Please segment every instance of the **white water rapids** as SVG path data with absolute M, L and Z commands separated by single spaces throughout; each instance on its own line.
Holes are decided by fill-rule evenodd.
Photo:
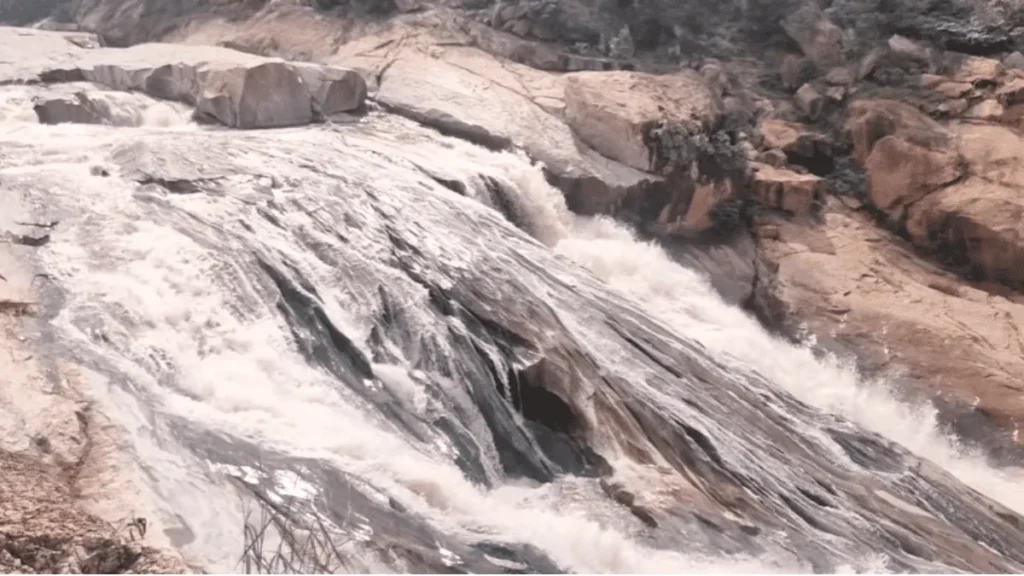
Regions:
M 940 433 L 932 409 L 899 403 L 882 382 L 863 382 L 851 368 L 770 336 L 747 314 L 724 303 L 703 279 L 610 219 L 572 216 L 537 167 L 518 154 L 490 152 L 383 115 L 372 115 L 354 125 L 240 133 L 195 126 L 166 108 L 140 112 L 146 126 L 131 128 L 77 125 L 39 126 L 31 113 L 29 88 L 7 87 L 0 102 L 0 193 L 14 193 L 60 223 L 38 255 L 40 268 L 54 281 L 53 345 L 81 362 L 83 379 L 110 424 L 109 468 L 84 490 L 94 509 L 112 518 L 127 506 L 157 522 L 165 545 L 177 546 L 191 563 L 213 571 L 235 571 L 242 546 L 243 505 L 224 475 L 276 485 L 276 494 L 306 497 L 322 488 L 286 469 L 254 470 L 251 446 L 302 462 L 327 462 L 384 507 L 393 499 L 434 529 L 459 541 L 492 540 L 530 545 L 563 569 L 582 572 L 743 572 L 806 571 L 810 564 L 780 546 L 752 554 L 716 555 L 716 551 L 661 543 L 625 509 L 604 496 L 595 479 L 564 474 L 549 482 L 505 479 L 487 427 L 469 384 L 415 369 L 422 358 L 451 354 L 451 350 L 399 344 L 380 336 L 372 315 L 400 316 L 417 338 L 460 330 L 425 317 L 429 292 L 390 271 L 395 255 L 376 238 L 398 235 L 426 260 L 442 262 L 453 284 L 482 265 L 514 265 L 513 257 L 558 267 L 549 273 L 591 303 L 609 301 L 634 310 L 700 347 L 742 388 L 751 373 L 814 408 L 892 440 L 1008 508 L 1024 513 L 1023 485 Z M 330 366 L 311 363 L 297 342 L 324 336 L 295 330 L 270 303 L 273 285 L 253 272 L 260 262 L 294 272 L 304 292 L 319 294 L 325 317 L 374 362 L 366 393 L 342 386 Z M 585 341 L 589 352 L 643 387 L 642 371 L 587 322 L 591 312 L 562 304 L 552 287 L 523 277 L 496 278 L 492 289 L 517 281 L 550 303 L 566 329 Z M 452 440 L 423 423 L 451 415 L 480 445 L 480 482 L 457 464 Z M 842 454 L 813 418 L 784 417 L 810 439 Z M 501 225 L 493 183 L 514 194 L 504 211 L 540 243 Z M 889 570 L 882 559 L 837 553 L 836 569 Z M 355 552 L 361 570 L 384 571 L 403 566 L 390 558 Z M 374 519 L 355 516 L 347 528 L 361 540 L 373 539 Z M 453 567 L 466 559 L 437 538 L 431 544 Z M 727 458 L 743 461 L 748 447 L 719 446 Z M 436 182 L 461 182 L 465 198 Z M 389 411 L 375 409 L 377 394 L 387 394 Z M 727 414 L 705 425 L 728 427 Z M 323 220 L 343 209 L 344 223 Z M 603 454 L 614 467 L 626 455 Z M 377 294 L 380 284 L 394 291 L 387 299 Z

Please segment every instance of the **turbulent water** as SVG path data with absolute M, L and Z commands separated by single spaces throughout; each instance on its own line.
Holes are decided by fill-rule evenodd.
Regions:
M 235 571 L 246 544 L 242 528 L 261 504 L 286 514 L 296 526 L 328 526 L 350 570 L 677 572 L 1022 570 L 1020 517 L 1024 504 L 1022 485 L 940 434 L 932 411 L 897 403 L 883 383 L 863 382 L 850 368 L 769 336 L 746 314 L 720 300 L 706 282 L 612 220 L 572 216 L 537 167 L 518 154 L 491 152 L 381 113 L 333 126 L 240 132 L 193 125 L 173 107 L 135 111 L 144 127 L 40 126 L 31 111 L 29 87 L 6 87 L 0 112 L 0 193 L 19 195 L 40 221 L 58 222 L 38 256 L 49 329 L 41 342 L 56 356 L 73 357 L 109 425 L 112 465 L 86 489 L 95 509 L 110 516 L 127 507 L 152 519 L 158 543 L 176 547 L 198 568 Z M 621 483 L 631 494 L 616 501 L 605 494 Z

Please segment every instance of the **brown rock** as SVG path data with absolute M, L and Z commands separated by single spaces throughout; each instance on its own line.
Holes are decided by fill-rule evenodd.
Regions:
M 203 87 L 196 104 L 197 112 L 215 119 L 228 126 L 238 128 L 269 128 L 309 124 L 313 119 L 312 95 L 299 74 L 284 62 L 269 62 L 252 67 L 238 67 L 208 71 L 201 82 Z
M 967 163 L 970 177 L 925 197 L 909 209 L 907 227 L 914 243 L 935 253 L 941 259 L 954 265 L 969 267 L 973 276 L 1001 283 L 1015 289 L 1024 289 L 1024 203 L 1020 190 L 1024 189 L 1024 142 L 1018 134 L 1004 127 L 987 125 L 965 125 L 960 128 L 959 148 Z
M 937 107 L 937 111 L 953 117 L 960 116 L 966 112 L 969 107 L 969 103 L 963 99 L 957 99 L 955 100 L 950 100 L 942 103 Z
M 1024 104 L 1017 104 L 1006 108 L 1000 120 L 1003 124 L 1015 127 L 1019 130 L 1024 128 Z
M 886 136 L 875 144 L 864 165 L 869 179 L 869 197 L 873 205 L 887 213 L 893 213 L 907 204 L 914 202 L 960 177 L 964 170 L 956 150 L 931 149 L 920 146 L 897 136 Z
M 654 170 L 656 159 L 652 157 L 646 139 L 651 126 L 658 122 L 685 127 L 691 133 L 702 132 L 715 123 L 722 112 L 721 102 L 715 97 L 701 78 L 695 74 L 682 72 L 677 74 L 660 76 L 628 71 L 582 72 L 569 75 L 565 89 L 566 119 L 571 127 L 582 140 L 606 156 L 640 170 Z
M 893 104 L 863 103 L 852 115 L 855 146 L 862 149 L 870 146 L 870 152 L 864 164 L 869 180 L 869 198 L 876 207 L 890 214 L 899 214 L 906 208 L 906 229 L 915 244 L 933 253 L 941 260 L 969 272 L 972 277 L 995 281 L 1019 290 L 1024 288 L 1024 219 L 1024 202 L 1019 191 L 1024 188 L 1024 140 L 1012 130 L 992 124 L 964 124 L 956 128 L 956 138 L 950 137 L 910 110 Z M 983 119 L 1002 116 L 1004 108 L 993 99 L 975 105 L 967 114 Z M 871 145 L 867 144 L 875 135 L 889 133 Z
M 852 210 L 859 210 L 865 206 L 864 202 L 863 202 L 856 198 L 849 196 L 838 196 L 841 203 Z
M 941 259 L 955 266 L 967 266 L 973 277 L 995 281 L 1019 290 L 1024 288 L 1024 269 L 1019 265 L 1024 259 L 1024 201 L 1015 190 L 976 178 L 970 178 L 927 196 L 910 208 L 907 229 L 915 243 L 929 248 Z
M 812 120 L 816 120 L 824 109 L 825 105 L 825 97 L 823 96 L 809 84 L 804 84 L 796 93 L 794 97 L 797 107 L 807 115 Z
M 1024 103 L 1024 78 L 1014 78 L 996 91 L 996 96 L 999 102 L 1005 106 L 1011 106 Z
M 764 164 L 775 167 L 781 167 L 786 165 L 788 161 L 786 153 L 779 149 L 775 148 L 763 152 L 756 157 L 758 161 Z
M 799 174 L 791 170 L 756 163 L 753 167 L 755 171 L 751 183 L 751 189 L 757 199 L 764 205 L 779 209 L 792 214 L 805 215 L 809 213 L 816 202 L 820 200 L 826 189 L 824 182 L 820 177 L 810 174 Z
M 860 100 L 850 105 L 845 126 L 850 132 L 854 145 L 856 159 L 863 164 L 867 159 L 875 142 L 886 136 L 899 134 L 900 138 L 926 148 L 947 148 L 952 135 L 943 126 L 914 107 L 904 103 L 892 100 Z
M 918 85 L 924 88 L 935 88 L 940 85 L 947 82 L 949 80 L 944 76 L 932 74 L 921 74 L 918 79 Z
M 964 117 L 982 120 L 997 121 L 1001 118 L 1004 112 L 1004 106 L 997 101 L 992 99 L 988 99 L 980 102 L 969 108 L 964 115 Z
M 1024 423 L 1024 387 L 1019 376 L 1024 373 L 1024 343 L 1019 330 L 1024 324 L 1024 305 L 986 294 L 920 260 L 904 241 L 877 228 L 869 216 L 849 213 L 842 207 L 823 216 L 824 224 L 813 229 L 778 218 L 779 239 L 758 240 L 767 265 L 775 269 L 774 285 L 764 284 L 761 302 L 772 303 L 790 329 L 806 328 L 825 347 L 842 355 L 855 353 L 861 369 L 870 376 L 894 376 L 905 387 L 903 391 L 927 402 L 940 396 L 946 406 L 954 406 L 953 416 L 968 415 L 959 421 L 958 433 L 983 439 L 991 445 L 1017 446 L 1012 434 L 1019 423 Z M 990 418 L 1006 428 L 973 429 Z M 832 250 L 816 248 L 826 242 Z M 838 315 L 831 311 L 838 308 L 845 311 Z
M 821 67 L 825 69 L 843 64 L 845 60 L 844 36 L 842 30 L 828 19 L 816 3 L 809 3 L 784 18 L 782 25 L 784 30 L 800 47 L 804 54 L 810 58 Z
M 812 158 L 818 155 L 831 155 L 832 151 L 831 143 L 827 137 L 809 130 L 802 125 L 777 119 L 766 119 L 760 126 L 764 148 L 779 149 L 787 154 L 803 158 Z
M 730 180 L 720 180 L 697 185 L 694 189 L 693 195 L 682 222 L 683 226 L 669 226 L 664 229 L 672 233 L 676 227 L 679 232 L 700 232 L 708 230 L 714 225 L 713 214 L 714 209 L 733 198 L 736 194 Z M 671 205 L 667 205 L 662 214 L 666 214 L 670 210 Z M 659 224 L 672 224 L 669 222 L 663 222 L 659 218 Z
M 947 98 L 953 99 L 962 97 L 973 90 L 973 85 L 966 82 L 944 82 L 933 87 L 934 90 Z
M 953 79 L 957 81 L 971 83 L 982 81 L 995 82 L 1002 74 L 1004 70 L 1002 65 L 999 61 L 994 59 L 974 56 L 970 56 L 964 60 L 953 75 Z
M 950 132 L 912 106 L 892 101 L 860 101 L 851 106 L 847 122 L 855 147 L 855 155 L 864 165 L 869 181 L 869 198 L 874 205 L 887 213 L 899 215 L 901 209 L 960 177 L 964 169 Z

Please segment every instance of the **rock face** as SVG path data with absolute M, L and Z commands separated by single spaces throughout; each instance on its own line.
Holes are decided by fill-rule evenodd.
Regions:
M 1024 255 L 1024 200 L 1020 193 L 1024 183 L 1024 140 L 1016 133 L 1004 127 L 965 125 L 958 128 L 957 151 L 965 163 L 968 177 L 926 196 L 911 207 L 906 227 L 914 243 L 934 254 L 947 264 L 962 270 L 972 278 L 997 282 L 1019 291 L 1024 290 L 1024 269 L 1020 264 Z
M 58 0 L 41 0 L 37 2 L 25 2 L 21 0 L 0 0 L 0 23 L 5 23 L 13 25 L 26 25 L 49 17 L 62 8 L 63 3 Z
M 33 340 L 41 331 L 40 297 L 34 260 L 37 250 L 51 240 L 52 226 L 34 220 L 33 208 L 3 175 L 5 194 L 0 195 L 0 308 L 0 364 L 3 368 L 3 383 L 0 387 L 0 573 L 178 573 L 190 571 L 180 558 L 145 545 L 154 539 L 138 532 L 145 522 L 131 518 L 131 510 L 118 510 L 118 517 L 137 523 L 131 534 L 126 528 L 118 529 L 86 511 L 82 494 L 89 491 L 88 481 L 96 466 L 107 467 L 112 463 L 99 455 L 112 447 L 94 434 L 91 407 L 80 386 L 80 374 L 72 361 L 46 362 L 34 349 Z
M 905 384 L 908 393 L 931 398 L 954 429 L 1011 462 L 1021 459 L 1021 448 L 1013 433 L 1024 419 L 1024 407 L 1019 403 L 1020 341 L 1024 279 L 1021 270 L 1024 207 L 1018 193 L 1024 183 L 1024 159 L 1016 106 L 1019 78 L 993 58 L 957 57 L 946 75 L 921 75 L 919 96 L 902 101 L 866 98 L 851 103 L 844 116 L 853 159 L 865 169 L 867 200 L 893 230 L 905 235 L 909 243 L 879 230 L 865 216 L 849 211 L 859 203 L 830 201 L 820 226 L 801 225 L 782 219 L 766 221 L 757 237 L 768 271 L 758 289 L 760 310 L 795 334 L 798 321 L 830 349 L 858 358 L 862 368 Z M 766 121 L 765 146 L 794 147 L 799 128 Z M 969 121 L 944 123 L 933 118 L 963 117 Z
M 178 558 L 139 543 L 145 534 L 145 519 L 119 530 L 78 508 L 68 488 L 56 479 L 56 471 L 47 469 L 29 458 L 0 452 L 0 548 L 0 571 L 7 573 L 150 573 L 171 574 L 191 571 Z
M 1024 412 L 1019 375 L 1024 368 L 1024 348 L 1019 331 L 1024 319 L 1024 299 L 1015 295 L 997 296 L 924 262 L 901 240 L 879 229 L 868 219 L 834 200 L 824 215 L 824 224 L 813 228 L 776 218 L 762 223 L 772 233 L 759 235 L 759 246 L 774 274 L 758 288 L 765 309 L 778 314 L 772 321 L 786 324 L 795 333 L 799 322 L 827 348 L 846 357 L 855 357 L 865 372 L 888 377 L 909 393 L 934 400 L 961 436 L 987 446 L 997 456 L 1014 462 L 1021 454 L 1012 432 L 1022 423 Z
M 762 164 L 753 164 L 755 173 L 751 181 L 753 195 L 763 204 L 791 214 L 806 215 L 810 213 L 814 205 L 821 200 L 826 190 L 826 185 L 820 177 L 812 174 L 802 174 L 783 168 L 774 167 Z
M 535 81 L 542 87 L 553 79 L 532 71 L 514 68 L 511 76 L 503 64 L 475 50 L 454 51 L 447 62 L 417 54 L 402 55 L 394 59 L 382 73 L 376 99 L 391 110 L 447 133 L 457 135 L 493 148 L 520 147 L 532 157 L 544 163 L 552 176 L 567 193 L 567 200 L 574 209 L 587 213 L 612 211 L 631 192 L 641 190 L 661 178 L 603 157 L 579 139 L 555 113 L 565 107 L 561 90 L 556 89 L 550 97 L 546 89 L 531 97 L 528 87 Z
M 637 169 L 654 172 L 661 168 L 657 154 L 651 150 L 651 131 L 660 124 L 675 126 L 689 134 L 696 135 L 708 132 L 719 123 L 722 112 L 721 105 L 712 94 L 704 80 L 694 75 L 682 73 L 663 76 L 655 76 L 634 72 L 583 72 L 570 75 L 565 86 L 566 118 L 569 124 L 582 140 L 606 156 Z
M 265 63 L 249 68 L 236 68 L 208 71 L 203 76 L 202 87 L 196 102 L 197 112 L 211 117 L 225 125 L 238 128 L 270 128 L 309 124 L 313 118 L 313 109 L 310 91 L 300 75 L 283 63 Z
M 869 195 L 873 204 L 886 213 L 892 213 L 960 177 L 963 169 L 956 153 L 950 149 L 954 137 L 950 132 L 912 106 L 895 101 L 860 101 L 851 106 L 846 126 L 852 136 L 855 157 L 863 163 L 869 179 Z
M 138 91 L 156 98 L 182 102 L 196 107 L 200 115 L 234 128 L 268 128 L 306 124 L 316 119 L 361 108 L 366 96 L 366 82 L 355 72 L 342 68 L 302 63 L 294 64 L 219 48 L 203 48 L 165 44 L 147 44 L 125 49 L 98 48 L 84 50 L 70 44 L 37 52 L 39 58 L 0 68 L 0 80 L 61 82 L 88 81 L 116 91 Z M 85 96 L 74 96 L 70 99 L 40 104 L 41 117 L 72 121 L 115 122 L 109 105 Z M 5 38 L 11 50 L 29 50 L 28 45 L 78 38 L 74 35 L 35 33 Z M 61 65 L 76 53 L 73 64 Z M 128 95 L 114 98 L 131 99 Z
M 1020 152 L 1022 141 L 1017 133 L 1003 126 L 965 124 L 946 129 L 913 107 L 892 101 L 865 101 L 853 106 L 848 122 L 858 156 L 862 157 L 869 181 L 869 198 L 876 208 L 901 221 L 914 244 L 932 254 L 942 262 L 978 280 L 991 280 L 1017 290 L 1024 287 L 1024 275 L 1016 264 L 1022 256 L 1019 189 L 1024 181 L 1024 155 Z
M 322 117 L 330 117 L 337 114 L 356 111 L 363 106 L 367 96 L 367 88 L 366 83 L 362 76 L 353 70 L 309 64 L 293 63 L 291 68 L 299 74 L 312 97 L 312 101 L 314 113 Z

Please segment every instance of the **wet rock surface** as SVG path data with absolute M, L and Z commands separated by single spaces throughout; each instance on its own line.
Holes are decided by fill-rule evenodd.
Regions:
M 419 456 L 364 428 L 351 446 L 395 450 L 419 468 L 451 465 L 486 487 L 521 477 L 550 483 L 567 474 L 607 476 L 634 495 L 622 511 L 676 549 L 711 549 L 762 554 L 785 554 L 774 534 L 784 532 L 786 545 L 824 570 L 880 550 L 892 565 L 909 569 L 948 567 L 1010 571 L 1021 563 L 1015 514 L 960 486 L 947 472 L 842 419 L 811 410 L 752 371 L 709 357 L 696 342 L 670 332 L 606 286 L 511 225 L 498 211 L 460 197 L 415 166 L 425 158 L 460 158 L 445 181 L 460 181 L 471 198 L 487 190 L 475 181 L 479 173 L 499 181 L 517 173 L 491 172 L 495 156 L 384 115 L 371 115 L 362 123 L 325 130 L 146 132 L 127 138 L 110 131 L 89 144 L 111 171 L 84 191 L 75 173 L 30 169 L 3 178 L 5 186 L 20 185 L 63 223 L 65 233 L 89 235 L 90 257 L 125 270 L 125 286 L 137 280 L 128 260 L 145 236 L 118 234 L 121 223 L 176 229 L 161 266 L 192 266 L 171 256 L 184 249 L 213 265 L 202 272 L 206 295 L 234 294 L 249 319 L 277 313 L 296 344 L 277 363 L 303 360 L 322 371 L 341 398 L 324 397 L 332 420 L 322 420 L 306 402 L 296 407 L 329 443 L 344 437 L 336 411 L 364 403 L 410 438 L 423 439 Z M 289 491 L 323 518 L 346 509 L 345 531 L 367 524 L 375 534 L 363 551 L 392 540 L 390 565 L 436 569 L 446 562 L 459 571 L 489 569 L 495 538 L 464 532 L 447 544 L 433 502 L 443 494 L 410 478 L 391 488 L 404 513 L 370 503 L 374 491 L 362 484 L 346 490 L 342 477 L 372 485 L 386 478 L 344 455 L 334 464 L 271 455 L 273 443 L 263 442 L 258 462 L 243 447 L 259 438 L 258 429 L 223 427 L 167 404 L 154 417 L 165 442 L 194 445 L 193 453 L 272 499 Z M 94 370 L 115 375 L 120 359 L 147 357 L 151 346 L 162 347 L 134 314 L 149 314 L 139 301 L 97 309 L 93 271 L 60 271 L 67 319 L 59 331 L 101 326 L 112 348 L 98 355 L 87 346 L 72 354 Z M 201 373 L 173 360 L 177 377 L 156 385 L 189 397 L 206 394 Z M 505 555 L 526 570 L 549 570 L 567 558 L 537 556 L 529 547 L 507 544 Z M 281 480 L 264 486 L 240 465 L 297 475 L 308 484 Z M 428 391 L 423 408 L 398 385 L 395 369 Z M 335 315 L 338 308 L 355 312 L 371 329 L 361 337 Z M 485 522 L 468 499 L 446 515 L 464 522 Z M 177 194 L 158 183 L 193 181 L 199 193 Z M 912 555 L 890 544 L 894 534 L 921 553 Z M 192 442 L 200 431 L 237 440 Z M 910 516 L 888 503 L 894 500 L 922 512 Z M 489 502 L 490 521 L 509 531 Z M 423 515 L 430 537 L 419 532 L 416 514 Z M 612 465 L 601 454 L 630 454 Z M 211 407 L 223 411 L 231 406 L 210 396 Z M 212 323 L 227 322 L 228 317 L 210 309 Z M 808 426 L 828 434 L 830 441 L 805 432 Z M 820 544 L 819 529 L 832 535 L 827 547 Z M 216 329 L 202 329 L 203 339 L 218 338 Z M 385 167 L 390 175 L 385 189 L 378 176 Z M 403 357 L 416 359 L 406 368 L 396 368 Z M 329 172 L 320 167 L 325 158 L 335 158 Z M 199 336 L 184 332 L 175 346 Z M 103 210 L 83 210 L 103 198 Z M 89 224 L 102 213 L 106 228 Z
M 319 3 L 314 7 L 253 2 L 154 8 L 144 3 L 85 0 L 78 5 L 77 20 L 103 36 L 19 34 L 2 40 L 38 56 L 0 65 L 0 82 L 83 83 L 191 104 L 225 126 L 247 128 L 299 125 L 362 108 L 364 97 L 421 125 L 498 150 L 519 149 L 539 163 L 576 213 L 611 215 L 659 241 L 679 261 L 704 272 L 729 301 L 747 303 L 768 325 L 791 338 L 815 337 L 820 349 L 855 358 L 864 373 L 886 377 L 909 399 L 929 399 L 952 429 L 1006 463 L 1019 461 L 1021 321 L 1019 134 L 1024 118 L 1020 69 L 1022 11 L 1015 3 L 996 1 L 921 2 L 842 0 L 823 8 L 808 2 L 622 3 L 516 0 L 493 3 Z M 503 316 L 507 301 L 479 289 L 482 278 L 425 282 L 415 241 L 390 232 L 402 269 L 429 290 L 438 309 L 474 327 L 473 344 L 502 350 L 502 367 L 473 367 L 473 377 L 496 383 L 511 372 L 527 396 L 559 408 L 540 412 L 532 400 L 508 401 L 535 419 L 525 430 L 509 418 L 504 398 L 475 390 L 505 473 L 547 483 L 565 473 L 605 476 L 602 489 L 649 529 L 672 529 L 722 550 L 761 550 L 771 546 L 751 533 L 783 526 L 802 555 L 818 557 L 813 528 L 851 542 L 849 555 L 901 544 L 888 558 L 897 569 L 1016 570 L 1008 512 L 976 512 L 986 505 L 961 494 L 948 500 L 948 478 L 876 438 L 830 427 L 829 436 L 858 467 L 859 476 L 819 464 L 830 457 L 787 443 L 794 433 L 764 407 L 789 400 L 739 397 L 713 399 L 739 430 L 707 432 L 684 423 L 688 408 L 665 409 L 615 376 L 592 376 L 604 370 L 572 342 L 544 334 L 546 303 L 529 299 Z M 593 305 L 621 345 L 680 403 L 723 378 L 692 350 L 644 322 L 601 307 Z M 202 196 L 236 181 L 260 181 L 249 165 L 192 171 L 178 149 L 165 164 L 140 159 L 131 182 Z M 811 468 L 829 477 L 811 485 L 790 477 L 767 482 L 721 453 L 732 433 L 765 437 L 788 446 L 779 465 Z M 329 324 L 310 311 L 309 281 L 287 277 L 263 267 L 287 302 L 284 313 L 301 328 L 341 343 Z M 39 120 L 117 124 L 92 95 L 39 100 Z M 609 446 L 676 472 L 638 475 L 662 486 L 652 492 L 610 475 L 595 446 Z M 486 196 L 508 219 L 545 242 L 554 237 L 531 221 L 502 185 L 485 179 Z M 308 353 L 344 379 L 374 371 L 350 353 L 310 345 Z M 465 474 L 487 481 L 495 475 L 464 432 L 449 432 Z M 406 158 L 436 185 L 467 195 L 475 185 L 416 156 Z M 266 56 L 154 43 L 117 51 L 99 46 L 161 39 L 237 46 Z M 645 439 L 641 443 L 606 437 L 610 420 Z M 531 567 L 553 565 L 519 550 L 510 554 Z M 519 276 L 508 279 L 508 302 L 520 296 Z M 922 511 L 897 515 L 888 497 Z M 969 524 L 951 519 L 957 506 L 972 510 Z M 742 488 L 769 495 L 755 504 L 742 497 Z M 285 63 L 265 55 L 318 60 L 313 64 Z M 910 474 L 896 485 L 870 474 Z M 580 385 L 597 400 L 576 405 Z M 835 508 L 858 511 L 855 519 L 830 515 Z M 717 506 L 746 514 L 738 525 Z M 885 529 L 854 536 L 862 522 Z M 387 415 L 418 431 L 406 416 L 388 410 Z M 162 141 L 138 157 L 161 156 Z M 932 522 L 938 517 L 953 523 L 952 533 Z M 594 402 L 615 416 L 594 417 Z M 703 478 L 690 486 L 675 473 Z M 486 271 L 502 277 L 507 261 Z M 268 208 L 269 222 L 285 217 Z

